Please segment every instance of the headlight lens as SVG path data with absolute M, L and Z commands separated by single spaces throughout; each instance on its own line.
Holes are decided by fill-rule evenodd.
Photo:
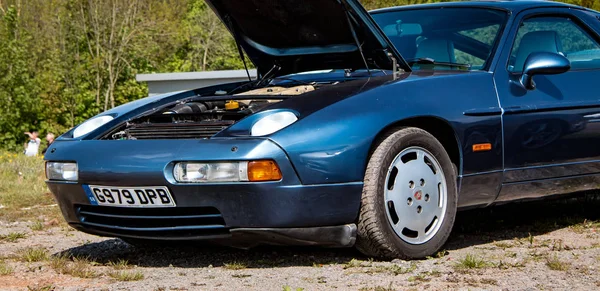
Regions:
M 48 180 L 76 181 L 78 180 L 78 167 L 76 163 L 52 162 L 46 162 L 46 176 Z
M 201 163 L 185 162 L 176 164 L 174 170 L 174 177 L 176 181 L 186 183 L 218 182 L 222 182 L 247 181 L 247 174 L 239 163 L 229 163 L 225 162 L 219 163 Z
M 251 136 L 263 136 L 271 134 L 280 130 L 292 124 L 298 120 L 297 116 L 293 112 L 285 111 L 273 113 L 262 118 L 252 126 L 251 131 Z
M 92 118 L 78 126 L 73 132 L 73 138 L 77 138 L 87 134 L 114 119 L 114 117 L 109 115 L 103 115 L 105 116 L 100 116 Z
M 208 163 L 192 162 L 181 162 L 176 164 L 173 170 L 173 175 L 176 181 L 180 183 L 208 183 L 231 182 L 254 182 L 277 181 L 281 180 L 282 176 L 278 166 L 273 160 L 258 160 L 260 161 L 224 162 L 212 162 Z

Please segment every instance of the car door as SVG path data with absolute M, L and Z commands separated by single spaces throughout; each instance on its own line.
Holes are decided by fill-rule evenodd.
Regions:
M 501 201 L 597 188 L 599 184 L 600 162 L 600 40 L 596 25 L 587 24 L 600 21 L 586 12 L 574 9 L 552 8 L 527 10 L 516 16 L 496 68 L 495 77 L 501 106 L 503 110 L 504 168 L 504 182 L 497 201 Z M 523 88 L 518 81 L 529 53 L 538 51 L 558 53 L 566 57 L 571 62 L 571 69 L 565 73 L 553 75 L 537 75 L 533 77 L 536 87 L 533 91 Z

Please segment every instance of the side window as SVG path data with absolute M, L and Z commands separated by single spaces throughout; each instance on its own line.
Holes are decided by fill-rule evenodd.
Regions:
M 473 69 L 482 69 L 490 53 L 489 49 L 480 52 L 469 43 L 460 44 L 462 43 L 455 43 L 454 52 L 457 63 L 464 63 L 471 64 Z M 500 28 L 499 24 L 492 25 L 468 30 L 458 31 L 457 33 L 462 36 L 467 37 L 465 40 L 482 43 L 486 47 L 491 48 L 493 45 Z
M 524 20 L 519 29 L 511 52 L 508 69 L 511 72 L 521 72 L 525 61 L 529 54 L 533 52 L 550 52 L 562 54 L 571 62 L 572 69 L 600 69 L 600 46 L 596 40 L 592 37 L 576 23 L 566 17 L 535 17 Z

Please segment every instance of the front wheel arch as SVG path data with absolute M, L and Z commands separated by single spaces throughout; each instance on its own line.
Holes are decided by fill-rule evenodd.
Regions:
M 462 171 L 462 152 L 459 140 L 455 131 L 449 123 L 448 121 L 434 116 L 422 116 L 420 117 L 414 117 L 397 121 L 389 124 L 378 132 L 371 144 L 367 158 L 367 162 L 369 160 L 373 152 L 382 141 L 382 140 L 389 132 L 393 132 L 402 127 L 412 127 L 419 128 L 426 131 L 435 137 L 443 146 L 449 155 L 452 162 L 456 167 L 458 177 Z M 366 169 L 366 163 L 365 164 L 365 171 Z

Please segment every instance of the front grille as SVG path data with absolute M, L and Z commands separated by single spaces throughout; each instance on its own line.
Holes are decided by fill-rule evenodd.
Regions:
M 228 234 L 229 232 L 225 225 L 224 219 L 216 208 L 210 207 L 188 207 L 166 208 L 131 208 L 81 205 L 77 207 L 77 214 L 80 222 L 85 227 L 117 235 L 158 238 L 179 237 L 219 236 Z
M 131 124 L 125 130 L 125 134 L 128 139 L 202 139 L 209 138 L 233 124 L 233 121 L 220 121 L 216 122 L 212 121 L 204 121 L 200 122 L 172 123 L 151 123 Z

